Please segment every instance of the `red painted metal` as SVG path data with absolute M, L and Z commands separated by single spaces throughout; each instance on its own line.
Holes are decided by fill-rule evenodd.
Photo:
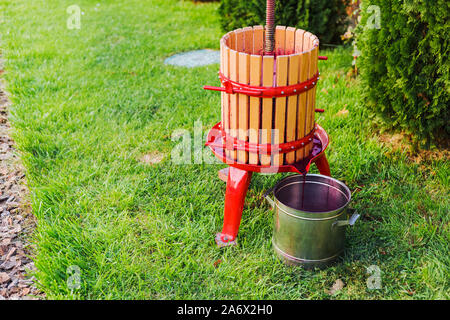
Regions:
M 322 175 L 330 176 L 331 178 L 331 173 L 329 164 L 327 159 L 324 153 L 321 156 L 317 157 L 314 161 L 319 171 Z
M 214 148 L 219 148 L 233 150 L 241 150 L 259 154 L 282 154 L 298 150 L 299 149 L 304 148 L 307 143 L 312 141 L 314 136 L 314 129 L 306 136 L 296 141 L 288 142 L 281 144 L 277 145 L 271 144 L 263 144 L 251 143 L 246 141 L 240 140 L 227 134 L 224 130 L 218 129 L 222 131 L 221 132 L 223 139 L 223 143 L 218 144 L 216 140 L 208 141 L 204 144 L 207 146 L 210 146 Z
M 244 94 L 250 96 L 266 98 L 280 97 L 284 97 L 288 96 L 297 95 L 312 89 L 316 86 L 319 79 L 319 72 L 312 78 L 304 82 L 292 85 L 287 86 L 271 87 L 253 86 L 246 84 L 239 83 L 231 80 L 227 78 L 219 71 L 219 77 L 224 87 L 206 86 L 202 87 L 206 90 L 210 90 L 224 92 L 231 94 L 237 94 L 235 93 Z
M 220 127 L 221 123 L 219 122 L 209 131 L 207 139 L 209 146 L 216 157 L 223 162 L 239 169 L 247 171 L 267 173 L 288 172 L 295 172 L 303 174 L 309 171 L 310 164 L 315 161 L 315 159 L 322 155 L 324 151 L 328 146 L 329 142 L 329 138 L 324 129 L 317 124 L 316 123 L 313 141 L 313 149 L 310 156 L 297 163 L 291 165 L 269 166 L 250 164 L 246 164 L 240 163 L 233 159 L 226 157 L 225 150 L 222 148 L 223 144 L 223 138 L 222 131 Z
M 329 143 L 329 137 L 323 128 L 316 124 L 313 142 L 312 154 L 308 157 L 300 162 L 292 165 L 270 166 L 265 166 L 245 164 L 239 163 L 226 157 L 222 144 L 218 147 L 212 143 L 208 145 L 217 158 L 230 165 L 227 178 L 227 184 L 225 196 L 224 219 L 222 232 L 216 235 L 216 242 L 219 247 L 235 244 L 240 225 L 245 198 L 252 175 L 252 172 L 274 173 L 279 172 L 295 172 L 303 174 L 309 171 L 311 163 L 316 163 L 321 174 L 330 176 L 330 168 L 324 152 Z M 207 140 L 218 143 L 223 139 L 222 132 L 219 121 L 210 131 Z
M 228 172 L 227 185 L 225 196 L 224 219 L 222 232 L 216 235 L 216 243 L 220 246 L 224 246 L 232 244 L 235 244 L 235 240 L 238 233 L 242 215 L 243 208 L 247 191 L 251 180 L 252 172 L 238 169 L 234 167 L 230 167 Z

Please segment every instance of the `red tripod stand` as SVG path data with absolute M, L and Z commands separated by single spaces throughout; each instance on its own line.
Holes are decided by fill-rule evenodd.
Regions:
M 237 163 L 237 162 L 226 157 L 225 150 L 221 143 L 223 140 L 223 133 L 220 129 L 220 123 L 218 123 L 209 132 L 206 145 L 210 147 L 215 156 L 224 163 L 229 164 L 226 181 L 227 185 L 226 188 L 224 214 L 224 220 L 222 232 L 216 235 L 216 242 L 219 247 L 236 244 L 235 243 L 241 221 L 245 198 L 251 179 L 253 172 L 267 173 L 290 172 L 296 172 L 302 174 L 306 174 L 309 170 L 311 163 L 315 163 L 321 174 L 330 176 L 330 168 L 324 152 L 330 142 L 327 134 L 323 128 L 316 124 L 313 141 L 312 154 L 298 163 L 292 165 L 270 166 Z

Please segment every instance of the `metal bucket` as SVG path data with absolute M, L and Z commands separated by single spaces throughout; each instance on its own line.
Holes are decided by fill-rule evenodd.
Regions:
M 274 194 L 275 201 L 267 193 L 265 197 L 274 209 L 273 247 L 278 256 L 288 264 L 301 265 L 308 267 L 323 267 L 329 265 L 343 252 L 345 240 L 345 230 L 347 225 L 353 225 L 360 216 L 355 213 L 348 219 L 347 207 L 351 200 L 351 192 L 345 184 L 327 176 L 312 174 L 305 175 L 293 175 L 283 179 L 269 192 Z

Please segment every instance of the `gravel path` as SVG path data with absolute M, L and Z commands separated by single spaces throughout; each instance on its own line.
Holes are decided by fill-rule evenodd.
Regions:
M 28 193 L 24 171 L 14 148 L 14 142 L 9 138 L 8 110 L 9 102 L 0 85 L 0 300 L 11 299 L 37 299 L 43 296 L 35 287 L 33 282 L 34 278 L 27 275 L 29 271 L 36 270 L 30 258 L 31 247 L 26 240 L 34 229 L 35 223 L 28 200 Z M 3 70 L 0 64 L 0 77 Z

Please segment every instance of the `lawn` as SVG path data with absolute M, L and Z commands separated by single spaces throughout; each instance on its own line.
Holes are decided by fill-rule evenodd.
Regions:
M 220 94 L 201 90 L 204 84 L 217 84 L 218 65 L 189 69 L 163 65 L 164 59 L 174 53 L 203 48 L 218 49 L 221 34 L 215 4 L 194 4 L 190 1 L 146 0 L 96 1 L 80 0 L 76 2 L 83 12 L 80 29 L 67 29 L 67 8 L 73 1 L 0 1 L 1 52 L 5 63 L 4 77 L 12 101 L 11 114 L 13 133 L 26 168 L 33 212 L 38 222 L 33 238 L 38 284 L 48 298 L 65 299 L 417 299 L 450 298 L 449 162 L 446 158 L 413 162 L 404 148 L 394 149 L 389 143 L 381 143 L 379 136 L 370 124 L 369 115 L 361 102 L 357 79 L 346 77 L 352 61 L 351 51 L 343 48 L 320 51 L 330 59 L 320 64 L 322 74 L 317 96 L 318 107 L 327 110 L 316 119 L 330 134 L 331 144 L 327 152 L 333 176 L 347 183 L 353 193 L 352 204 L 363 216 L 348 233 L 346 253 L 338 264 L 320 272 L 284 266 L 274 255 L 271 246 L 272 212 L 260 196 L 283 175 L 255 175 L 250 186 L 237 246 L 217 249 L 213 236 L 221 229 L 225 186 L 216 176 L 222 164 L 177 165 L 171 161 L 171 151 L 179 142 L 173 135 L 179 128 L 194 133 L 194 121 L 201 121 L 204 132 L 220 119 Z M 374 265 L 381 269 L 381 289 L 369 290 L 367 268 Z M 69 274 L 75 265 L 80 269 L 81 288 L 68 287 Z M 165 155 L 162 162 L 150 165 L 141 159 L 148 154 Z M 333 297 L 326 292 L 338 278 L 346 285 Z

